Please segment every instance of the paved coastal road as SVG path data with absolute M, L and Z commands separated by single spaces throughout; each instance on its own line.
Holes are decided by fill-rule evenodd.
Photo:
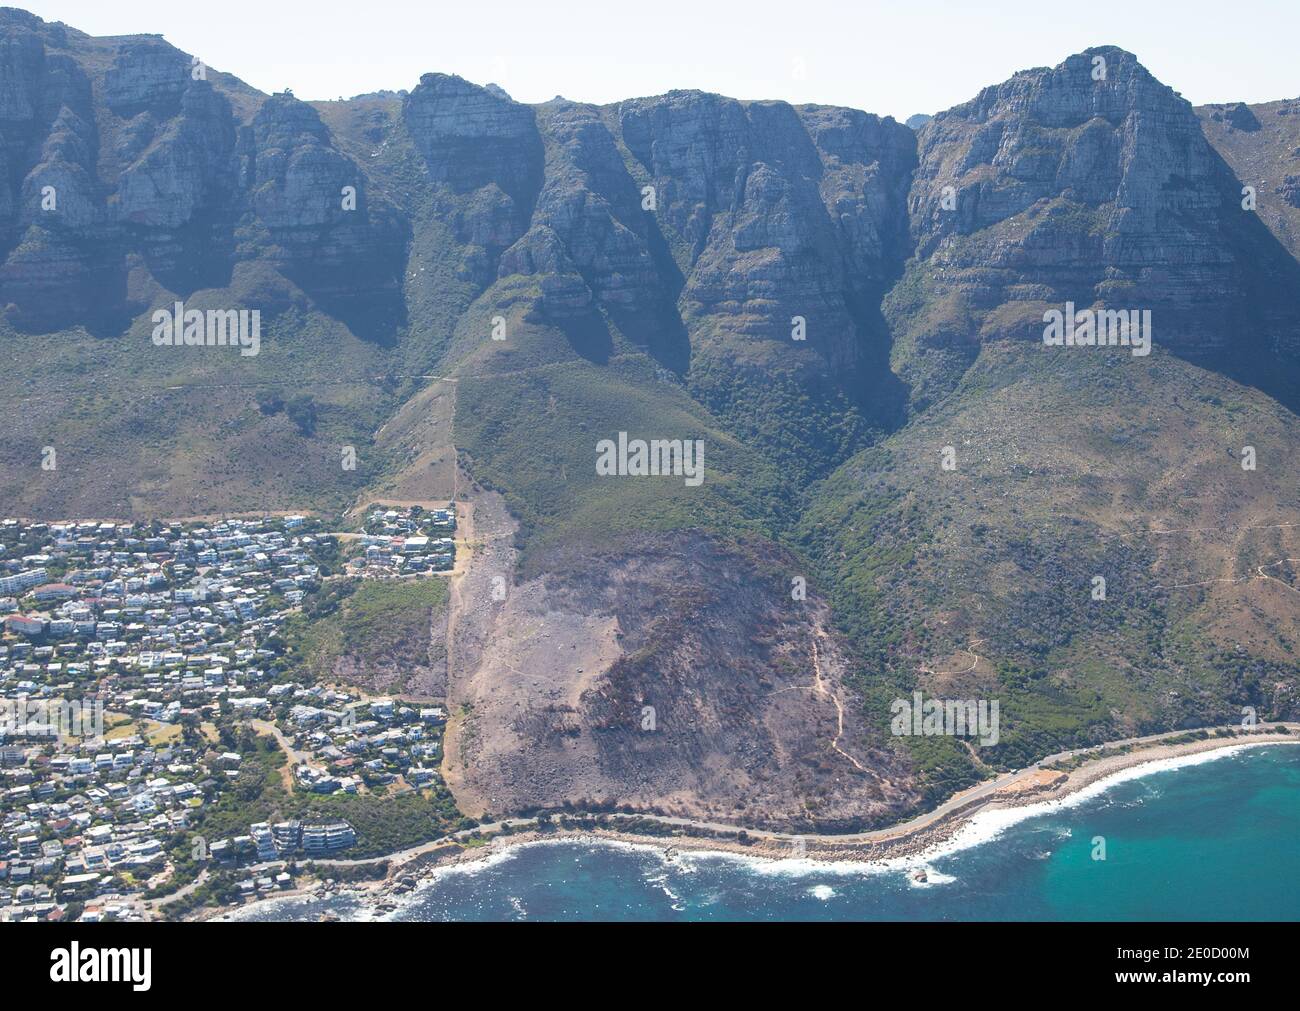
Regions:
M 1002 775 L 954 796 L 934 810 L 893 827 L 856 834 L 789 833 L 674 816 L 606 814 L 611 821 L 651 821 L 667 826 L 723 834 L 745 831 L 750 839 L 793 844 L 797 841 L 810 839 L 847 844 L 884 842 L 919 831 L 960 810 L 980 805 L 1000 789 L 1020 781 L 1059 761 L 1085 754 L 1101 757 L 1122 747 L 1136 745 L 1157 745 L 1163 741 L 1183 735 L 1189 731 L 1172 731 L 1159 734 L 1113 742 L 1088 748 L 1074 749 L 1048 756 L 1024 769 Z M 514 830 L 527 830 L 539 824 L 537 817 L 522 817 L 481 824 L 420 845 L 380 857 L 345 859 L 316 859 L 309 861 L 318 868 L 345 868 L 372 865 L 385 861 L 395 866 L 479 834 L 490 835 L 501 831 L 508 823 Z M 206 879 L 206 869 L 197 880 L 169 896 L 146 901 L 145 905 L 155 909 L 190 893 Z M 277 867 L 285 861 L 273 861 L 243 867 L 243 871 L 252 874 Z M 1284 725 L 1294 734 L 1300 733 L 1300 723 L 1268 724 L 1268 728 Z M 1264 733 L 1267 728 L 1261 728 L 1260 738 L 1288 739 Z M 1203 728 L 1210 732 L 1220 729 L 1240 730 L 1236 725 L 1222 728 Z M 1255 735 L 1239 735 L 1244 743 Z
M 793 843 L 797 840 L 820 839 L 836 843 L 867 843 L 884 842 L 922 830 L 958 811 L 987 800 L 1000 790 L 1023 780 L 1057 762 L 1082 755 L 1101 757 L 1120 748 L 1136 745 L 1157 745 L 1163 741 L 1185 735 L 1191 731 L 1181 730 L 1111 742 L 1101 745 L 1069 750 L 1048 756 L 1026 768 L 1001 775 L 954 796 L 933 810 L 903 823 L 883 829 L 851 834 L 791 833 L 681 817 L 646 814 L 629 815 L 614 813 L 605 814 L 610 820 L 651 821 L 668 826 L 693 829 L 722 834 L 744 831 L 752 839 Z M 477 834 L 492 834 L 501 830 L 507 823 L 515 829 L 526 829 L 536 826 L 538 818 L 531 817 L 505 819 L 454 833 L 436 840 L 382 857 L 354 859 L 330 859 L 314 861 L 315 865 L 345 867 L 372 864 L 385 860 L 398 864 Z M 1300 733 L 1300 723 L 1280 723 L 1261 728 L 1257 735 L 1239 735 L 1244 743 L 1255 736 L 1265 739 L 1287 740 L 1267 733 L 1271 727 L 1286 726 L 1293 734 Z M 1218 728 L 1199 728 L 1211 733 L 1219 729 L 1240 730 L 1238 725 Z
M 1153 745 L 1186 734 L 1188 730 L 1170 730 L 1170 732 L 1059 752 L 1018 771 L 1006 773 L 956 795 L 931 811 L 891 828 L 848 834 L 791 833 L 667 815 L 625 815 L 613 811 L 605 814 L 612 821 L 648 821 L 677 828 L 724 834 L 744 831 L 749 838 L 794 844 L 800 839 L 821 839 L 834 843 L 861 843 L 884 842 L 916 832 L 968 807 L 977 807 L 1003 787 L 1012 785 L 1050 765 L 1077 755 L 1094 755 L 1099 758 L 1122 747 L 1138 745 Z M 310 862 L 318 868 L 347 868 L 387 862 L 398 865 L 478 834 L 496 834 L 508 824 L 515 830 L 535 828 L 537 817 L 512 817 L 498 821 L 492 821 L 386 855 L 352 859 L 315 859 Z M 158 899 L 146 899 L 143 904 L 153 910 L 184 897 L 207 880 L 208 872 L 205 868 L 196 879 L 174 893 Z M 241 868 L 251 874 L 279 867 L 284 860 L 269 861 Z M 292 758 L 296 754 L 270 724 L 262 727 L 273 733 Z M 1287 727 L 1292 734 L 1300 733 L 1300 723 L 1268 724 Z M 1211 732 L 1219 729 L 1240 730 L 1239 725 L 1222 728 L 1203 728 Z M 1260 738 L 1287 739 L 1263 733 L 1261 728 Z M 1243 743 L 1250 738 L 1242 734 Z

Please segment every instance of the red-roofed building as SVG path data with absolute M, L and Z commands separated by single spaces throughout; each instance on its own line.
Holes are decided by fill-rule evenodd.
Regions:
M 78 592 L 76 588 L 66 583 L 50 583 L 37 587 L 33 592 L 34 597 L 39 601 L 44 602 L 70 599 L 76 597 Z
M 7 615 L 4 621 L 4 628 L 9 632 L 30 637 L 35 637 L 44 634 L 47 622 L 44 618 L 31 617 L 19 614 Z

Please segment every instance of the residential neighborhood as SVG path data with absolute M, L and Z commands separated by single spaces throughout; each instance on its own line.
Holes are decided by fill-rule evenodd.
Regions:
M 444 571 L 451 569 L 454 562 L 454 542 L 452 534 L 457 526 L 453 509 L 432 509 L 427 511 L 417 507 L 401 510 L 376 507 L 366 518 L 365 531 L 360 539 L 365 553 L 350 563 L 353 570 L 364 575 L 398 574 L 407 575 L 423 572 Z
M 393 577 L 451 565 L 454 512 L 383 510 L 366 519 L 367 532 L 350 543 L 302 515 L 205 523 L 0 522 L 0 612 L 5 615 L 0 650 L 0 920 L 125 920 L 150 918 L 159 900 L 210 871 L 228 871 L 239 896 L 252 897 L 292 888 L 298 863 L 356 853 L 359 829 L 328 806 L 440 788 L 440 737 L 446 713 L 439 704 L 366 695 L 346 686 L 317 684 L 297 669 L 286 627 L 304 621 L 303 605 L 327 583 L 341 579 Z M 273 821 L 251 815 L 270 804 L 302 814 Z

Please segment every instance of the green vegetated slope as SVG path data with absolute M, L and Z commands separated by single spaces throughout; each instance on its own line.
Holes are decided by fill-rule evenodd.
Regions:
M 1001 743 L 978 750 L 982 762 L 1014 768 L 1064 747 L 1173 727 L 1236 722 L 1247 704 L 1274 719 L 1293 711 L 1299 659 L 1295 626 L 1297 528 L 1277 524 L 1295 521 L 1299 475 L 1289 459 L 1300 433 L 1297 417 L 1263 394 L 1160 351 L 1145 360 L 1111 350 L 1050 348 L 1023 341 L 986 345 L 953 394 L 882 443 L 854 457 L 819 487 L 800 524 L 799 541 L 817 562 L 838 619 L 863 661 L 855 679 L 876 719 L 887 722 L 889 701 L 918 688 L 941 697 L 1000 699 Z M 969 753 L 951 740 L 906 738 L 946 787 L 975 775 Z M 1245 446 L 1254 446 L 1257 469 L 1240 466 Z M 1105 600 L 1093 600 L 1095 576 L 1105 578 Z M 955 450 L 955 470 L 943 470 L 944 447 Z
M 380 461 L 369 450 L 374 431 L 400 402 L 398 386 L 381 378 L 392 369 L 391 356 L 352 336 L 344 325 L 312 309 L 293 309 L 263 321 L 261 354 L 241 358 L 235 348 L 155 348 L 150 342 L 151 323 L 141 318 L 122 339 L 100 339 L 78 329 L 48 336 L 34 344 L 31 336 L 0 328 L 0 351 L 25 363 L 0 375 L 0 396 L 10 408 L 10 436 L 4 447 L 0 489 L 12 512 L 36 515 L 179 516 L 245 510 L 347 507 L 374 474 Z M 343 445 L 357 448 L 357 468 L 348 471 L 340 464 Z M 187 296 L 186 305 L 224 304 L 217 293 Z M 55 448 L 57 470 L 42 472 L 42 448 Z
M 405 686 L 421 673 L 445 662 L 445 650 L 430 651 L 430 629 L 445 615 L 449 592 L 444 578 L 376 580 L 339 580 L 328 584 L 311 608 L 284 630 L 291 660 L 302 665 L 305 673 L 325 681 L 337 679 L 383 691 L 397 684 Z
M 556 326 L 521 323 L 502 345 L 485 344 L 473 362 L 460 372 L 454 441 L 483 485 L 502 490 L 521 525 L 521 543 L 531 549 L 575 539 L 596 548 L 616 534 L 700 527 L 719 533 L 771 533 L 790 519 L 782 513 L 783 485 L 775 467 L 728 432 L 681 385 L 638 348 L 611 334 L 607 356 L 599 363 L 572 353 L 566 334 Z M 703 442 L 704 481 L 688 487 L 684 476 L 641 478 L 599 476 L 596 471 L 597 442 L 617 439 L 621 431 L 630 439 L 697 440 Z M 598 315 L 581 323 L 584 330 L 608 324 Z

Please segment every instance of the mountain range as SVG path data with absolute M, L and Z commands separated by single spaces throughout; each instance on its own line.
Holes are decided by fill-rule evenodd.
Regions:
M 609 806 L 829 830 L 888 823 L 987 775 L 1078 744 L 1239 720 L 1244 706 L 1269 719 L 1297 718 L 1300 513 L 1300 100 L 1193 107 L 1119 47 L 1094 48 L 987 88 L 967 103 L 905 125 L 858 110 L 679 91 L 607 105 L 514 102 L 501 88 L 430 72 L 411 89 L 324 103 L 262 93 L 151 36 L 96 38 L 8 7 L 0 11 L 0 338 L 10 364 L 0 382 L 9 437 L 0 446 L 0 510 L 46 518 L 185 516 L 263 510 L 343 511 L 359 501 L 462 501 L 474 554 L 435 633 L 452 720 L 442 772 L 470 813 Z M 977 750 L 952 737 L 892 737 L 890 703 L 917 690 L 936 697 L 1000 699 L 1001 742 Z M 597 442 L 620 437 L 703 442 L 706 480 L 608 478 L 595 470 Z M 156 345 L 153 314 L 180 301 L 187 309 L 260 311 L 261 351 Z M 1045 314 L 1066 308 L 1150 311 L 1153 350 L 1044 344 Z

